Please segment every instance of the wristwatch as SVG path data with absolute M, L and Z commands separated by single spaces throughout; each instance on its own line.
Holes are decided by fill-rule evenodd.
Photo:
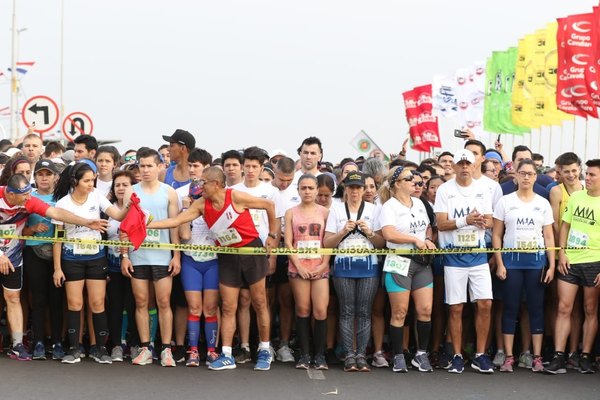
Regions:
M 122 259 L 126 258 L 124 259 L 129 259 L 129 254 L 127 253 L 122 253 L 124 254 L 120 254 L 120 258 Z
M 268 236 L 274 239 L 278 238 L 277 237 L 277 234 L 275 233 L 268 233 Z

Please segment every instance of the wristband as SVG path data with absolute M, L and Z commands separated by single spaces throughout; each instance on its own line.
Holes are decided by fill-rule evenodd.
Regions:
M 457 229 L 460 229 L 464 227 L 468 226 L 467 219 L 467 217 L 462 217 L 457 219 L 456 218 L 455 222 Z
M 268 233 L 268 236 L 274 239 L 278 238 L 277 237 L 277 234 L 275 233 Z
M 128 253 L 124 253 L 120 255 L 121 259 L 129 259 L 129 257 Z

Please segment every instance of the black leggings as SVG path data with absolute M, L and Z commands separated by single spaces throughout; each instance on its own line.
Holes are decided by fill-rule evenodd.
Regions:
M 53 260 L 45 260 L 38 257 L 33 250 L 33 246 L 25 246 L 23 256 L 24 263 L 23 267 L 25 276 L 29 283 L 32 296 L 32 329 L 35 342 L 42 341 L 43 343 L 45 328 L 45 318 L 47 307 L 49 308 L 50 314 L 52 343 L 57 343 L 62 340 L 63 316 L 63 307 L 64 289 L 56 287 L 53 282 Z
M 107 285 L 107 312 L 110 335 L 110 348 L 121 344 L 120 337 L 122 329 L 123 313 L 124 308 L 127 312 L 128 318 L 129 346 L 140 345 L 135 316 L 135 304 L 130 279 L 122 275 L 122 272 L 109 272 L 109 281 Z

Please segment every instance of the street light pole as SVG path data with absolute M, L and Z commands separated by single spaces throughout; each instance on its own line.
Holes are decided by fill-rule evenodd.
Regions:
M 17 39 L 16 10 L 16 0 L 13 0 L 12 30 L 12 49 L 11 72 L 11 104 L 10 113 L 11 117 L 10 128 L 11 126 L 10 135 L 11 141 L 15 141 L 18 137 L 18 122 L 17 118 L 18 114 L 17 98 L 18 92 L 18 85 L 16 65 L 17 61 Z

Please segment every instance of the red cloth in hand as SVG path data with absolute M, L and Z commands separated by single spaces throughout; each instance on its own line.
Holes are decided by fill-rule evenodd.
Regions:
M 147 217 L 140 206 L 140 198 L 134 193 L 131 194 L 131 202 L 129 210 L 126 216 L 120 224 L 120 230 L 126 234 L 133 245 L 135 250 L 137 250 L 146 238 L 146 221 Z

